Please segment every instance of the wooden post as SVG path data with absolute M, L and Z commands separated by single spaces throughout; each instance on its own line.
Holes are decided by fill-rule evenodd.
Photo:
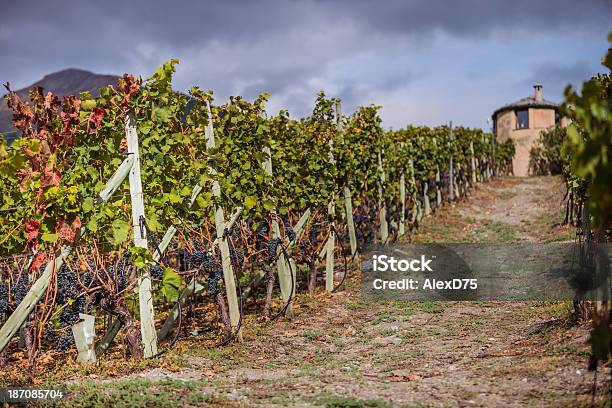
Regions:
M 240 321 L 240 311 L 236 289 L 236 283 L 230 257 L 229 245 L 225 235 L 225 224 L 224 211 L 220 204 L 216 204 L 214 217 L 217 237 L 221 237 L 220 245 L 222 265 L 231 325 L 234 329 L 238 329 Z M 205 129 L 205 133 L 207 149 L 213 149 L 215 146 L 215 140 L 212 115 L 209 103 L 207 101 L 208 124 Z M 214 179 L 212 189 L 213 195 L 219 199 L 221 196 L 221 189 L 218 181 Z M 209 173 L 214 176 L 218 173 L 214 165 L 209 165 Z M 236 337 L 242 342 L 242 331 L 241 327 Z
M 98 203 L 108 200 L 120 185 L 130 172 L 134 163 L 134 155 L 128 155 L 109 180 L 109 181 L 103 190 L 101 191 L 96 199 Z
M 476 163 L 474 147 L 473 141 L 470 141 L 470 145 L 471 165 L 471 169 L 472 169 L 471 173 L 471 177 L 472 187 L 475 187 L 477 181 L 476 176 Z
M 450 155 L 449 172 L 449 197 L 450 201 L 454 201 L 454 167 L 452 149 L 453 134 L 452 129 L 452 120 L 449 124 L 449 151 Z
M 440 170 L 438 165 L 437 167 L 435 180 L 436 184 L 436 207 L 440 206 L 442 202 L 442 196 L 439 184 L 441 180 Z
M 77 362 L 85 363 L 96 363 L 96 354 L 94 349 L 95 331 L 95 316 L 80 313 L 79 316 L 81 321 L 72 326 L 72 330 L 78 352 Z
M 386 203 L 384 199 L 384 187 L 386 179 L 382 163 L 382 156 L 381 152 L 378 152 L 378 170 L 380 174 L 380 179 L 378 187 L 379 214 L 380 230 L 380 239 L 383 244 L 387 242 L 388 238 L 388 224 L 386 218 Z
M 439 185 L 441 180 L 439 165 L 436 165 L 436 174 L 435 178 L 436 186 L 436 207 L 440 206 L 442 202 L 442 197 L 440 187 Z M 438 153 L 437 142 L 437 140 L 435 136 L 433 139 L 434 145 L 436 148 L 436 154 Z
M 356 257 L 358 252 L 356 235 L 353 214 L 352 197 L 350 189 L 347 184 L 344 188 L 345 211 L 346 213 L 347 225 L 351 250 L 351 257 Z
M 332 230 L 333 222 L 332 222 L 334 211 L 334 203 L 332 198 L 328 205 L 328 214 L 330 218 L 330 225 L 328 239 L 326 245 L 326 266 L 325 285 L 326 291 L 330 292 L 333 291 L 334 285 L 334 260 L 335 238 L 335 234 L 333 228 Z
M 349 185 L 349 176 L 347 175 L 346 185 L 345 185 L 343 190 L 348 233 L 351 250 L 351 257 L 357 257 L 357 242 L 353 214 L 352 197 Z M 341 104 L 340 100 L 336 100 L 335 109 L 336 107 L 336 122 L 339 135 L 342 136 L 343 127 L 341 113 Z M 343 145 L 345 139 L 341 138 Z
M 292 291 L 292 279 L 287 262 L 289 261 L 285 256 L 280 245 L 277 248 L 277 260 L 276 264 L 281 292 L 281 297 L 285 305 L 289 301 Z M 267 175 L 272 179 L 273 177 L 273 169 L 270 148 L 266 146 L 262 149 L 266 158 L 264 165 L 264 169 Z M 282 239 L 279 224 L 275 212 L 272 212 L 272 227 L 273 239 Z M 285 314 L 288 317 L 292 317 L 293 313 L 292 304 L 290 303 L 287 308 Z M 294 275 L 293 278 L 293 282 L 296 282 L 295 269 L 292 267 Z
M 412 211 L 411 222 L 420 221 L 420 204 L 419 206 L 420 201 L 418 197 L 418 192 L 416 188 L 416 182 L 414 166 L 412 157 L 409 161 L 409 168 L 411 176 L 411 183 L 414 192 L 412 197 L 413 201 L 413 206 Z
M 405 175 L 402 171 L 400 178 L 400 204 L 401 208 L 400 219 L 400 223 L 398 233 L 399 236 L 403 236 L 405 233 L 406 209 L 406 202 Z
M 461 191 L 458 182 L 458 178 L 455 174 L 454 179 L 454 186 L 455 196 L 458 198 L 462 197 L 461 196 Z
M 294 228 L 295 237 L 294 240 L 288 240 L 287 244 L 288 250 L 294 246 L 298 243 L 306 224 L 310 217 L 310 209 L 307 209 L 302 215 L 298 221 Z M 289 260 L 293 274 L 293 293 L 295 294 L 297 290 L 297 266 L 293 258 Z
M 496 162 L 495 153 L 496 149 L 495 142 L 495 134 L 492 133 L 491 135 L 492 153 L 492 175 L 495 176 L 497 175 Z
M 134 161 L 129 173 L 130 196 L 131 200 L 132 217 L 134 240 L 134 245 L 139 248 L 148 248 L 147 242 L 146 231 L 143 227 L 141 220 L 145 218 L 144 209 L 144 204 L 140 168 L 140 160 L 138 139 L 135 119 L 132 113 L 126 116 L 125 128 L 128 152 L 132 156 Z M 153 302 L 151 287 L 151 280 L 147 268 L 138 279 L 138 286 L 141 334 L 144 350 L 143 357 L 150 358 L 157 354 L 157 338 L 155 328 Z
M 328 234 L 328 239 L 326 245 L 326 263 L 325 286 L 326 291 L 332 292 L 334 288 L 334 260 L 335 238 L 334 226 L 335 210 L 335 196 L 333 192 L 328 203 L 328 219 L 329 223 Z M 329 154 L 329 159 L 332 165 L 336 164 L 333 154 L 333 141 L 330 139 L 329 144 L 330 149 Z
M 492 174 L 491 164 L 492 166 L 491 157 L 489 153 L 489 156 L 487 160 L 486 169 L 486 178 L 487 180 L 491 178 Z M 483 137 L 486 142 L 486 137 L 483 136 Z
M 431 213 L 431 209 L 430 202 L 428 194 L 429 180 L 424 180 L 423 183 L 423 200 L 424 212 L 424 216 L 429 216 Z

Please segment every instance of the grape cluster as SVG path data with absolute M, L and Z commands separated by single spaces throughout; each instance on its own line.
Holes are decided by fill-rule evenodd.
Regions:
M 84 312 L 87 304 L 86 298 L 82 296 L 75 295 L 73 298 L 67 299 L 63 302 L 65 306 L 60 316 L 60 322 L 62 326 L 72 326 L 80 320 L 79 314 Z
M 242 250 L 236 250 L 232 247 L 231 249 L 230 247 L 230 258 L 232 266 L 234 269 L 239 271 L 242 270 L 244 263 L 244 254 Z
M 262 249 L 262 248 L 265 244 L 270 230 L 269 225 L 266 221 L 261 221 L 257 226 L 257 227 L 255 231 L 256 245 L 256 250 L 258 251 Z
M 47 323 L 44 328 L 43 330 L 42 341 L 47 344 L 49 344 L 53 343 L 56 338 L 56 336 L 55 329 L 52 323 Z
M 215 261 L 211 254 L 205 251 L 197 250 L 190 254 L 187 255 L 187 262 L 193 267 L 197 268 L 202 269 L 207 272 L 212 271 L 215 267 Z
M 376 208 L 373 206 L 372 206 L 369 211 L 369 217 L 372 221 L 373 220 L 376 218 L 377 212 Z
M 122 291 L 126 289 L 129 277 L 135 268 L 135 266 L 130 263 L 130 255 L 126 254 L 117 264 L 116 268 L 112 266 L 109 271 L 110 276 L 116 283 L 118 291 Z
M 16 305 L 20 304 L 25 297 L 28 291 L 26 286 L 25 283 L 25 279 L 24 277 L 20 277 L 19 281 L 13 285 L 12 290 L 14 297 Z
M 239 229 L 237 225 L 238 224 L 234 224 L 231 229 L 230 231 L 231 237 L 233 241 L 238 241 L 239 239 Z
M 2 317 L 7 314 L 8 308 L 8 293 L 7 289 L 3 283 L 0 283 L 0 320 L 4 318 Z
M 374 207 L 368 208 L 365 204 L 361 204 L 354 216 L 354 220 L 356 227 L 356 236 L 358 240 L 362 241 L 367 244 L 373 242 L 375 238 L 374 231 L 371 226 L 376 224 L 376 210 Z
M 269 226 L 267 222 L 265 221 L 261 221 L 258 225 L 255 232 L 259 237 L 265 237 L 268 235 L 269 231 Z
M 287 238 L 288 236 L 290 242 L 291 242 L 295 241 L 297 236 L 295 232 L 291 226 L 287 224 L 285 227 L 287 235 Z
M 308 237 L 311 244 L 314 245 L 316 244 L 318 240 L 319 230 L 318 226 L 314 226 L 310 229 Z
M 218 292 L 218 281 L 222 279 L 223 279 L 223 272 L 221 268 L 217 268 L 213 271 L 209 272 L 209 273 L 206 279 L 209 286 L 209 292 L 212 297 L 216 297 L 216 296 Z
M 281 241 L 279 238 L 275 238 L 267 242 L 267 248 L 268 260 L 269 262 L 273 262 L 276 258 L 278 247 Z
M 77 308 L 74 308 L 70 306 L 69 306 L 65 308 L 60 316 L 60 321 L 63 325 L 67 326 L 71 326 L 78 322 L 80 320 L 79 316 L 79 312 Z
M 74 271 L 76 266 L 72 265 L 64 265 L 59 270 L 57 274 L 58 292 L 56 299 L 56 303 L 61 304 L 68 303 L 69 299 L 74 299 L 78 296 L 80 287 L 76 273 Z
M 68 329 L 64 334 L 60 335 L 58 340 L 57 347 L 56 347 L 58 351 L 66 351 L 76 346 L 72 332 Z
M 153 265 L 150 269 L 149 273 L 151 277 L 152 278 L 158 280 L 162 280 L 163 276 L 163 269 L 158 265 Z

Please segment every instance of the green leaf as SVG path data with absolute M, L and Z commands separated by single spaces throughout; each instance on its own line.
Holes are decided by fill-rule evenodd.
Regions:
M 119 245 L 127 240 L 131 227 L 128 223 L 123 220 L 117 219 L 112 222 L 113 242 L 115 245 Z
M 205 209 L 209 207 L 212 203 L 211 195 L 209 194 L 201 194 L 197 196 L 196 201 L 197 204 L 200 209 Z
M 83 200 L 82 207 L 83 212 L 86 213 L 90 212 L 93 208 L 94 206 L 94 202 L 92 197 L 88 197 Z
M 247 196 L 244 202 L 244 207 L 246 211 L 250 210 L 251 209 L 257 204 L 257 200 L 258 200 L 256 196 Z
M 172 192 L 168 194 L 168 199 L 169 197 L 170 202 L 174 203 L 178 203 L 182 201 L 182 200 L 181 196 L 173 192 Z
M 274 210 L 274 203 L 272 201 L 268 200 L 264 200 L 263 203 L 264 208 L 269 211 L 270 211 Z
M 181 276 L 171 268 L 166 268 L 163 270 L 162 285 L 161 291 L 167 301 L 172 302 L 176 302 L 179 297 L 179 289 L 183 284 L 183 280 Z
M 45 233 L 43 234 L 42 234 L 41 238 L 43 241 L 52 243 L 56 241 L 58 237 L 58 234 L 52 233 Z

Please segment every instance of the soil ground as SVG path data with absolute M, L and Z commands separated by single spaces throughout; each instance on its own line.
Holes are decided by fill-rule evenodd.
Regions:
M 66 371 L 44 378 L 45 383 L 65 381 L 73 395 L 72 405 L 138 406 L 393 407 L 567 407 L 610 406 L 610 367 L 600 367 L 597 376 L 587 370 L 589 325 L 570 324 L 571 303 L 558 302 L 367 302 L 360 297 L 358 272 L 348 278 L 345 290 L 333 294 L 299 295 L 296 300 L 295 319 L 271 322 L 247 321 L 244 331 L 245 342 L 220 348 L 203 347 L 197 336 L 182 340 L 164 357 L 141 365 L 110 363 L 87 369 L 77 369 L 68 361 Z M 575 233 L 573 228 L 560 225 L 564 217 L 563 182 L 557 177 L 501 178 L 482 185 L 465 200 L 443 207 L 424 220 L 419 230 L 407 238 L 415 242 L 491 242 L 572 240 Z

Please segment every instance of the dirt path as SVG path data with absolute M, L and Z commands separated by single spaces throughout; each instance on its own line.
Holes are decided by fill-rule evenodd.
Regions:
M 74 402 L 95 398 L 103 405 L 112 399 L 127 404 L 182 406 L 191 405 L 341 407 L 433 406 L 536 407 L 590 406 L 594 374 L 586 371 L 588 328 L 568 325 L 569 304 L 563 303 L 527 302 L 400 302 L 374 303 L 361 300 L 357 277 L 351 277 L 345 291 L 330 295 L 298 296 L 295 320 L 264 324 L 248 324 L 245 330 L 245 343 L 220 349 L 201 349 L 196 337 L 181 342 L 161 366 L 101 383 L 96 375 L 71 387 L 80 395 Z M 424 221 L 421 230 L 410 238 L 415 241 L 469 242 L 546 241 L 572 238 L 572 229 L 559 226 L 563 216 L 563 188 L 559 178 L 542 177 L 529 179 L 501 179 L 480 187 L 469 200 L 441 210 Z M 610 367 L 599 372 L 596 405 L 609 406 L 602 390 L 610 377 Z M 128 390 L 137 397 L 125 397 Z

